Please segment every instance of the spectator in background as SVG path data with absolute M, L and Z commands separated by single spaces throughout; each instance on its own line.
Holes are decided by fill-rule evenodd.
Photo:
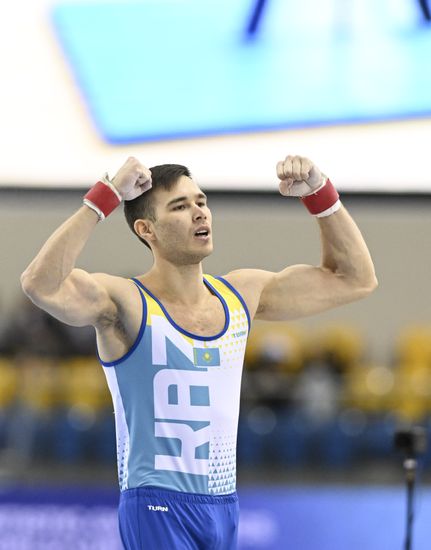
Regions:
M 94 331 L 93 327 L 71 327 L 62 323 L 36 306 L 25 297 L 16 304 L 14 310 L 9 319 L 8 323 L 3 325 L 3 330 L 0 334 L 0 353 L 9 356 L 15 356 L 23 352 L 28 355 L 51 357 L 64 357 L 76 355 L 93 355 L 95 351 Z

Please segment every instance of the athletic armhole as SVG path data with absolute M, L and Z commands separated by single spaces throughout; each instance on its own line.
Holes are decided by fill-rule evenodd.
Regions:
M 127 351 L 125 355 L 118 359 L 114 361 L 110 362 L 106 362 L 102 360 L 99 354 L 98 349 L 96 349 L 97 356 L 99 360 L 103 367 L 112 367 L 117 365 L 125 361 L 135 350 L 141 341 L 145 331 L 147 320 L 147 306 L 145 297 L 144 293 L 134 279 L 130 279 L 136 286 L 141 297 L 142 307 L 142 316 L 140 328 L 137 336 L 131 348 Z
M 242 305 L 242 306 L 245 311 L 247 317 L 249 330 L 248 331 L 250 334 L 251 326 L 251 319 L 250 315 L 249 310 L 244 299 L 241 294 L 237 291 L 237 289 L 233 287 L 231 283 L 230 283 L 224 278 L 220 276 L 215 277 L 215 278 L 222 282 L 226 286 L 234 293 Z

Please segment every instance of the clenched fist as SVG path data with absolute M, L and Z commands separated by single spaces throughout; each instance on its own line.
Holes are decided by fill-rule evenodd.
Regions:
M 124 200 L 133 200 L 147 191 L 152 187 L 151 171 L 140 163 L 135 157 L 129 157 L 122 167 L 119 170 L 113 179 L 112 183 L 118 191 Z
M 322 174 L 317 166 L 312 163 L 308 158 L 299 156 L 287 156 L 284 161 L 279 161 L 276 168 L 278 178 L 280 179 L 279 188 L 281 194 L 286 196 L 303 197 L 316 192 L 324 184 L 326 177 Z

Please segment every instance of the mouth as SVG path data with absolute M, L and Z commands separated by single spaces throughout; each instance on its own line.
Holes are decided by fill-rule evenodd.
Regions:
M 205 241 L 209 240 L 210 234 L 210 233 L 209 229 L 199 229 L 194 233 L 194 237 L 200 240 Z

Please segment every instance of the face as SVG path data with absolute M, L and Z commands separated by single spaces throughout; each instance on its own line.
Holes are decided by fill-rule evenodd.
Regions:
M 207 204 L 206 196 L 194 181 L 186 176 L 182 176 L 174 187 L 169 191 L 158 189 L 154 197 L 155 219 L 152 223 L 153 231 L 153 239 L 151 243 L 155 254 L 160 254 L 165 258 L 177 264 L 183 265 L 199 263 L 213 251 L 212 233 L 212 216 Z

